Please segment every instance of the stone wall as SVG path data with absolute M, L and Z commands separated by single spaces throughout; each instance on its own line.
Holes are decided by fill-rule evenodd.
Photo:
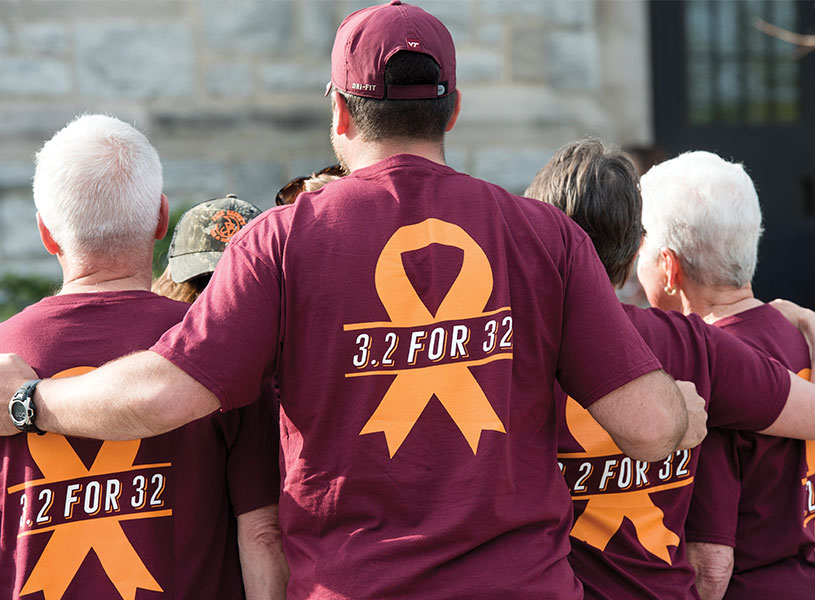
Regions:
M 31 160 L 38 147 L 76 113 L 105 112 L 127 120 L 146 132 L 163 158 L 166 193 L 176 207 L 231 192 L 264 207 L 272 206 L 275 192 L 285 181 L 334 161 L 328 141 L 329 104 L 322 94 L 329 77 L 329 54 L 336 26 L 347 13 L 370 3 L 345 0 L 0 0 L 0 218 L 6 226 L 0 241 L 0 270 L 59 274 L 58 265 L 39 246 L 30 191 Z M 457 46 L 459 88 L 463 94 L 462 114 L 446 145 L 449 164 L 520 192 L 557 147 L 584 134 L 598 135 L 617 144 L 648 143 L 651 137 L 646 5 L 643 0 L 414 0 L 448 24 Z

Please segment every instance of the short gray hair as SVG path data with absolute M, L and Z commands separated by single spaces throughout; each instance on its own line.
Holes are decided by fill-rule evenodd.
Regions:
M 163 180 L 159 155 L 144 135 L 131 126 L 115 118 L 102 115 L 85 115 L 75 119 L 54 135 L 37 154 L 33 188 L 34 201 L 44 223 L 64 252 L 81 255 L 103 255 L 117 250 L 137 247 L 153 240 L 159 218 Z
M 757 262 L 758 243 L 762 232 L 762 216 L 757 194 L 752 181 L 741 164 L 729 162 L 710 152 L 697 151 L 686 153 L 651 168 L 641 179 L 641 190 L 643 201 L 643 224 L 646 231 L 645 246 L 652 253 L 665 246 L 677 254 L 684 272 L 700 284 L 741 287 L 750 282 L 754 274 Z

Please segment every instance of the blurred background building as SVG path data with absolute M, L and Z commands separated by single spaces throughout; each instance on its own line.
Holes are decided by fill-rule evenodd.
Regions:
M 815 33 L 815 9 L 811 0 L 688 0 L 684 2 L 632 0 L 413 0 L 449 25 L 458 50 L 458 86 L 463 94 L 462 114 L 446 145 L 450 165 L 520 193 L 560 144 L 591 134 L 621 146 L 641 149 L 645 161 L 691 149 L 707 149 L 744 163 L 758 187 L 767 223 L 756 281 L 759 297 L 784 296 L 815 307 L 815 283 L 808 260 L 815 249 L 815 57 L 754 28 L 755 16 L 795 33 Z M 268 208 L 281 184 L 335 161 L 328 142 L 330 103 L 322 94 L 329 77 L 329 54 L 337 25 L 350 11 L 375 3 L 346 0 L 0 0 L 0 216 L 5 230 L 0 239 L 0 274 L 14 285 L 22 285 L 14 275 L 59 279 L 59 267 L 39 244 L 30 189 L 34 151 L 73 116 L 85 112 L 106 112 L 133 123 L 146 133 L 161 154 L 166 190 L 174 209 L 229 192 Z

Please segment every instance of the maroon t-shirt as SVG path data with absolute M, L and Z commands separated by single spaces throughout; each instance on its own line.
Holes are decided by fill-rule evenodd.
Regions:
M 585 410 L 561 393 L 563 409 L 559 411 L 560 434 L 558 459 L 574 501 L 574 525 L 571 533 L 572 551 L 568 559 L 584 586 L 586 598 L 618 599 L 623 598 L 697 598 L 692 569 L 686 557 L 683 532 L 694 480 L 699 449 L 678 451 L 665 460 L 649 463 L 627 458 Z M 789 392 L 789 374 L 781 365 L 693 315 L 686 317 L 678 313 L 624 306 L 629 317 L 669 374 L 678 380 L 693 381 L 707 404 L 709 425 L 758 431 L 770 425 L 780 414 Z
M 815 532 L 812 527 L 815 513 L 815 442 L 779 438 L 752 433 L 711 430 L 702 447 L 693 498 L 686 527 L 686 538 L 690 541 L 714 543 L 734 547 L 734 569 L 726 598 L 762 599 L 774 597 L 788 599 L 812 598 L 815 593 Z M 789 369 L 808 378 L 810 363 L 808 348 L 801 333 L 770 305 L 763 305 L 715 322 L 717 326 L 777 359 Z
M 184 319 L 153 348 L 215 392 L 226 410 L 250 402 L 264 376 L 278 374 L 281 392 L 281 434 L 286 473 L 279 514 L 291 573 L 290 598 L 580 598 L 580 587 L 566 561 L 572 504 L 556 463 L 555 378 L 585 407 L 619 386 L 659 366 L 622 311 L 589 239 L 564 214 L 548 205 L 518 196 L 420 157 L 397 154 L 252 220 L 231 242 L 209 286 Z
M 275 480 L 264 478 L 277 464 L 277 439 L 269 437 L 274 411 L 268 403 L 257 402 L 242 413 L 215 414 L 158 437 L 115 442 L 30 434 L 0 438 L 2 466 L 0 480 L 0 597 L 12 599 L 130 599 L 189 598 L 219 600 L 244 597 L 236 541 L 235 515 L 276 502 Z M 86 371 L 132 351 L 149 348 L 165 330 L 179 321 L 189 306 L 145 291 L 68 294 L 49 297 L 0 324 L 0 352 L 18 352 L 41 377 L 65 376 Z M 171 396 L 167 402 L 181 401 Z

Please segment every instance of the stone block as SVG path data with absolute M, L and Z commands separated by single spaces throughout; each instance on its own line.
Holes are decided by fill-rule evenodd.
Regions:
M 254 87 L 253 73 L 250 65 L 242 63 L 228 63 L 211 66 L 206 72 L 206 86 L 207 92 L 215 96 L 224 98 L 249 96 L 253 91 Z
M 191 95 L 194 90 L 195 63 L 192 34 L 187 26 L 174 23 L 146 24 L 118 22 L 86 23 L 77 26 L 76 45 L 78 80 L 80 94 L 88 96 L 145 99 Z
M 342 5 L 343 11 L 342 9 L 341 20 L 354 12 L 379 3 L 375 0 L 346 0 Z
M 518 17 L 541 16 L 545 10 L 544 5 L 550 0 L 479 0 L 478 4 L 481 12 L 485 15 L 492 17 L 496 16 L 507 17 Z
M 226 171 L 223 164 L 214 160 L 184 159 L 163 159 L 164 190 L 171 200 L 177 200 L 176 196 L 180 194 L 192 194 L 198 196 L 198 202 L 213 198 L 222 196 L 231 191 L 227 189 Z M 212 143 L 218 143 L 214 139 Z
M 323 94 L 327 82 L 331 79 L 329 58 L 327 57 L 324 63 L 319 66 L 307 66 L 290 62 L 266 64 L 259 67 L 260 86 L 263 91 L 272 92 L 304 92 L 310 94 Z
M 420 4 L 421 8 L 433 15 L 443 22 L 452 35 L 454 42 L 457 46 L 470 43 L 472 39 L 472 15 L 471 4 L 469 0 L 423 0 Z
M 11 96 L 35 95 L 44 96 L 60 96 L 71 92 L 71 79 L 69 65 L 63 61 L 51 58 L 18 57 L 7 56 L 0 59 L 0 94 Z
M 508 147 L 502 148 L 493 147 L 475 152 L 473 175 L 496 184 L 515 194 L 522 194 L 534 176 L 555 152 L 547 148 L 522 148 Z
M 157 109 L 152 114 L 153 127 L 163 138 L 194 137 L 201 134 L 210 139 L 215 135 L 224 136 L 225 141 L 231 138 L 238 140 L 238 148 L 245 151 L 248 141 L 237 136 L 247 137 L 254 143 L 260 140 L 267 140 L 270 132 L 286 131 L 299 135 L 319 129 L 323 138 L 327 139 L 327 129 L 330 122 L 330 108 L 327 100 L 319 93 L 316 98 L 306 97 L 290 102 L 275 103 L 274 107 L 253 108 L 240 103 L 231 107 L 208 110 L 183 106 Z M 285 141 L 276 138 L 275 143 L 285 149 Z M 215 140 L 222 148 L 224 140 Z
M 203 44 L 210 53 L 221 55 L 247 54 L 261 56 L 269 56 L 293 53 L 293 2 L 289 0 L 239 0 L 228 2 L 217 0 L 201 0 L 203 19 Z
M 473 81 L 496 81 L 502 79 L 503 73 L 503 54 L 498 52 L 487 50 L 462 50 L 457 53 L 457 59 L 456 72 L 457 80 L 462 82 Z
M 521 147 L 542 145 L 550 148 L 550 140 L 554 138 L 555 147 L 568 140 L 597 129 L 605 129 L 611 116 L 602 106 L 595 95 L 559 92 L 537 85 L 520 86 L 507 84 L 501 86 L 491 85 L 467 87 L 461 113 L 455 127 L 450 135 L 456 138 L 455 144 L 473 145 L 498 143 L 512 141 Z
M 5 161 L 0 163 L 0 189 L 6 189 L 31 188 L 32 180 L 34 173 L 34 167 L 33 162 L 29 161 L 25 162 L 19 161 Z
M 545 41 L 546 80 L 554 89 L 565 89 L 592 92 L 598 91 L 602 82 L 602 66 L 599 42 L 596 33 L 592 31 L 555 31 L 547 33 Z
M 0 52 L 5 52 L 8 48 L 10 44 L 10 38 L 8 30 L 6 26 L 0 23 Z
M 189 16 L 191 0 L 18 0 L 0 0 L 0 17 L 19 22 L 23 21 L 46 20 L 54 22 L 73 23 L 104 19 L 115 19 L 132 21 L 149 20 L 156 22 L 165 22 Z
M 284 177 L 282 165 L 274 161 L 259 160 L 239 162 L 232 166 L 232 192 L 240 198 L 253 203 L 263 210 L 275 206 L 274 199 L 279 188 L 289 180 Z
M 297 4 L 299 11 L 299 18 L 301 37 L 299 48 L 307 55 L 323 58 L 329 58 L 337 28 L 345 16 L 338 13 L 334 2 L 323 0 L 301 0 Z
M 67 28 L 62 24 L 51 22 L 38 22 L 19 26 L 17 36 L 19 49 L 25 54 L 45 54 L 62 55 L 68 51 L 69 39 Z
M 542 16 L 547 24 L 567 27 L 582 28 L 587 28 L 593 26 L 595 19 L 595 0 L 541 0 Z
M 533 17 L 540 18 L 548 24 L 561 27 L 580 28 L 592 27 L 595 19 L 595 0 L 480 0 L 481 12 L 488 16 L 497 16 L 509 18 L 526 18 Z
M 587 28 L 592 27 L 595 21 L 595 0 L 480 0 L 481 12 L 489 17 L 497 16 L 506 18 L 517 19 L 540 18 L 547 24 L 559 27 L 578 28 Z
M 5 259 L 17 260 L 27 258 L 31 256 L 48 256 L 42 245 L 39 235 L 36 222 L 36 210 L 33 200 L 30 195 L 16 194 L 4 194 L 0 203 L 0 221 L 8 225 L 0 239 L 0 251 Z
M 511 36 L 512 68 L 513 79 L 519 81 L 541 83 L 545 80 L 544 58 L 545 54 L 545 33 L 538 27 L 513 27 Z
M 566 113 L 566 105 L 558 96 L 539 86 L 527 86 L 509 85 L 503 86 L 486 85 L 467 88 L 460 115 L 452 134 L 463 133 L 465 129 L 475 129 L 491 124 L 499 127 L 518 126 L 530 129 L 534 127 L 547 126 L 562 121 Z
M 479 25 L 477 32 L 477 40 L 481 45 L 485 44 L 491 46 L 501 46 L 503 43 L 505 35 L 505 27 L 503 23 L 499 21 L 490 21 Z
M 27 104 L 0 106 L 0 140 L 23 137 L 35 140 L 37 144 L 49 138 L 77 115 L 98 112 L 114 115 L 123 121 L 133 124 L 141 130 L 144 130 L 143 124 L 149 122 L 143 108 L 131 106 L 115 106 L 107 103 L 103 106 L 95 107 L 89 102 L 79 106 L 64 103 L 39 105 Z M 38 148 L 32 147 L 31 154 Z
M 0 107 L 0 139 L 4 138 L 9 139 L 19 137 L 25 137 L 45 140 L 57 130 L 66 124 L 75 114 L 74 110 L 70 108 L 54 106 L 40 107 L 21 105 Z

